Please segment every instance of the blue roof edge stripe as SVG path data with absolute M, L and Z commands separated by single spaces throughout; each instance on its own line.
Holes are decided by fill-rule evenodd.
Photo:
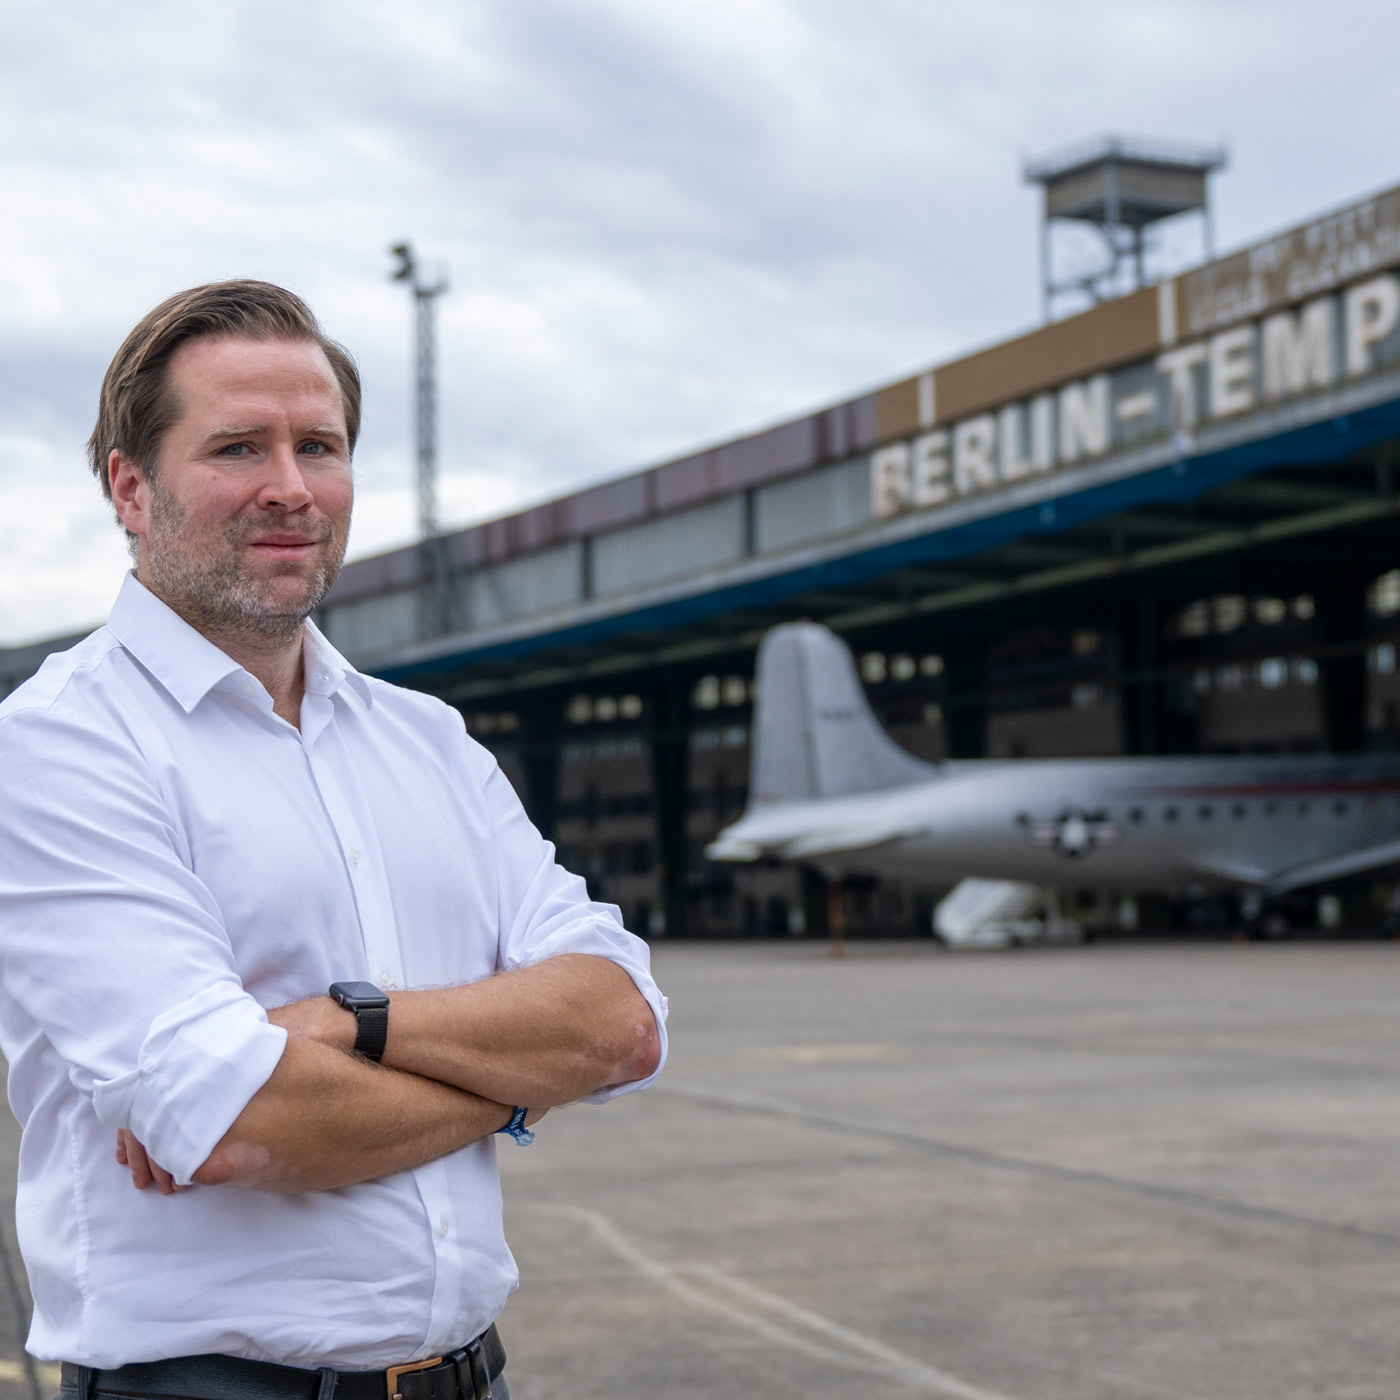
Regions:
M 1218 486 L 1282 465 L 1323 465 L 1341 459 L 1362 448 L 1400 434 L 1400 400 L 1205 455 L 1184 458 L 1161 467 L 1030 505 L 787 572 L 520 638 L 404 664 L 375 668 L 372 674 L 396 682 L 442 677 L 479 661 L 514 659 L 560 645 L 587 645 L 636 630 L 661 630 L 783 600 L 810 590 L 857 585 L 912 564 L 953 561 L 1021 538 L 1054 535 L 1130 508 L 1191 500 Z

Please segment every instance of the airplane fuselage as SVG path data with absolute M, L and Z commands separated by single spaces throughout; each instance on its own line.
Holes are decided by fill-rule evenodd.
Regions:
M 945 763 L 931 779 L 877 792 L 754 807 L 717 839 L 714 848 L 810 862 L 831 871 L 910 875 L 948 883 L 969 876 L 1063 886 L 1086 884 L 1152 889 L 1268 884 L 1273 876 L 1311 861 L 1400 839 L 1400 757 L 1371 755 L 970 761 Z

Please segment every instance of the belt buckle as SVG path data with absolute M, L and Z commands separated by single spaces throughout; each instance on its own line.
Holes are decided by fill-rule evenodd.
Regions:
M 399 1377 L 404 1374 L 425 1370 L 441 1364 L 443 1359 L 439 1356 L 421 1361 L 387 1368 L 385 1374 L 386 1378 L 387 1400 L 404 1400 L 398 1388 Z

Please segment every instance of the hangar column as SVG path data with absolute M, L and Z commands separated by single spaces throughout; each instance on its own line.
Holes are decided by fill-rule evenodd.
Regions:
M 959 760 L 986 757 L 987 732 L 986 671 L 983 645 L 978 639 L 968 638 L 944 650 L 945 697 L 943 719 L 947 756 Z
M 1120 660 L 1119 707 L 1124 753 L 1131 755 L 1151 755 L 1163 752 L 1162 711 L 1163 688 L 1157 673 L 1159 662 L 1158 630 L 1160 626 L 1159 611 L 1155 600 L 1148 598 L 1130 599 L 1122 610 L 1119 625 L 1119 656 Z
M 1329 752 L 1344 753 L 1363 751 L 1367 743 L 1367 661 L 1365 644 L 1368 628 L 1367 589 L 1370 579 L 1352 568 L 1334 573 L 1316 597 L 1323 648 L 1318 670 L 1324 748 Z
M 665 672 L 658 677 L 651 695 L 651 753 L 657 847 L 661 887 L 661 900 L 667 936 L 683 936 L 686 931 L 686 881 L 689 846 L 687 828 L 689 784 L 689 717 L 690 677 Z
M 533 698 L 517 708 L 522 732 L 521 757 L 525 790 L 522 796 L 531 820 L 547 840 L 556 840 L 562 754 L 563 716 L 563 696 L 553 692 Z

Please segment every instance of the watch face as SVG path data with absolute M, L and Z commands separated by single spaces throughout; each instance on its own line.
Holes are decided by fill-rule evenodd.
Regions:
M 330 994 L 347 1008 L 389 1006 L 389 998 L 379 987 L 365 981 L 337 982 L 330 987 Z

